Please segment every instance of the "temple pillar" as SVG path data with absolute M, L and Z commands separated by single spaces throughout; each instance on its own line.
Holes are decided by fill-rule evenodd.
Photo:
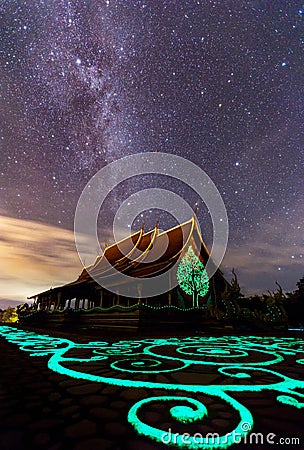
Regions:
M 142 285 L 140 284 L 137 285 L 138 300 L 138 304 L 141 304 L 142 302 Z
M 167 287 L 169 287 L 168 294 L 168 305 L 171 306 L 172 304 L 172 292 L 171 285 L 172 287 L 171 278 L 171 273 L 169 270 L 168 277 L 168 282 L 169 286 Z
M 172 304 L 172 294 L 171 289 L 168 293 L 168 305 L 171 306 Z
M 99 305 L 102 309 L 103 305 L 102 307 L 103 303 L 103 293 L 102 289 L 99 291 L 100 295 Z
M 63 294 L 59 291 L 57 295 L 57 302 L 55 306 L 55 309 L 60 309 L 62 295 Z

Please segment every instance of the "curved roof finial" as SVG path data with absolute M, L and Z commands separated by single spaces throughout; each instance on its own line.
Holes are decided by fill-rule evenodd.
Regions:
M 142 231 L 144 232 L 146 222 L 147 221 L 143 220 L 141 228 Z
M 155 227 L 156 228 L 158 229 L 159 227 L 160 219 L 160 215 L 158 215 Z
M 193 209 L 193 213 L 194 217 L 196 217 L 198 209 L 198 202 L 196 202 Z

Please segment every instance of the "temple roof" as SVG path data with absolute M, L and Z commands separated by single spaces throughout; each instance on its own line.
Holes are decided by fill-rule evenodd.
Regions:
M 97 277 L 110 277 L 119 271 L 135 278 L 142 277 L 152 277 L 172 266 L 184 251 L 189 244 L 196 246 L 198 252 L 201 260 L 206 264 L 209 254 L 208 250 L 203 241 L 194 215 L 191 219 L 175 227 L 159 233 L 158 224 L 150 231 L 144 232 L 143 228 L 139 231 L 105 248 L 103 255 L 98 257 L 91 266 L 84 268 L 78 279 L 63 286 L 52 289 L 52 292 L 62 289 L 67 289 L 85 284 Z M 38 295 L 50 293 L 50 291 L 46 291 Z

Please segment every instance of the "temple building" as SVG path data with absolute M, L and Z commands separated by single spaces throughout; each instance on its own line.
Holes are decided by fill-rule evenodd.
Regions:
M 19 319 L 21 323 L 71 324 L 81 326 L 119 327 L 132 328 L 178 325 L 200 327 L 205 321 L 215 317 L 219 309 L 223 295 L 229 284 L 218 269 L 209 280 L 204 269 L 209 258 L 209 252 L 200 233 L 195 213 L 190 220 L 171 229 L 161 232 L 157 225 L 151 230 L 146 232 L 143 227 L 132 235 L 106 248 L 103 253 L 90 267 L 84 268 L 78 279 L 70 283 L 44 291 L 29 298 L 33 301 L 33 306 L 19 311 Z M 151 296 L 145 280 L 152 282 L 161 276 L 163 288 L 161 293 Z

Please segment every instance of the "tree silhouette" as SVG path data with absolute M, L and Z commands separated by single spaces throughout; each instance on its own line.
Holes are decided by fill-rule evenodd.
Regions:
M 304 277 L 303 277 L 296 283 L 298 290 L 298 294 L 300 298 L 304 298 Z
M 178 267 L 177 274 L 177 278 L 179 285 L 184 292 L 189 295 L 192 295 L 193 307 L 198 307 L 198 297 L 206 295 L 209 289 L 209 278 L 203 264 L 195 254 L 193 250 L 192 246 L 190 246 L 185 256 L 181 260 Z
M 232 271 L 233 277 L 230 284 L 226 284 L 224 292 L 222 294 L 222 302 L 224 305 L 226 310 L 223 319 L 236 319 L 239 315 L 240 311 L 240 307 L 238 303 L 239 299 L 243 297 L 236 273 L 233 267 Z

